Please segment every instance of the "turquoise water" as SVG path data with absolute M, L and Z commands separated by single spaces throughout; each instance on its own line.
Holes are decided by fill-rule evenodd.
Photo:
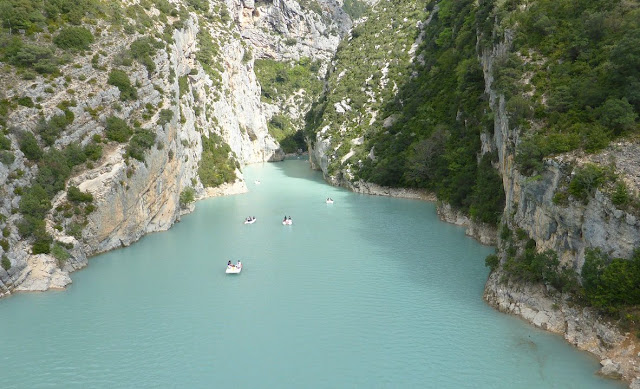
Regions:
M 193 212 L 167 232 L 149 235 L 135 245 L 92 258 L 88 268 L 73 274 L 73 284 L 65 291 L 16 295 L 0 301 L 0 387 L 7 388 L 72 387 L 356 388 L 613 388 L 621 385 L 595 376 L 597 361 L 566 344 L 561 338 L 532 328 L 524 322 L 491 309 L 481 299 L 487 274 L 483 258 L 493 250 L 465 236 L 461 228 L 438 221 L 433 204 L 411 200 L 359 195 L 326 185 L 319 174 L 310 170 L 306 162 L 290 160 L 282 163 L 251 166 L 245 171 L 251 193 L 201 201 Z M 243 260 L 244 268 L 240 275 L 225 275 L 226 260 Z M 294 226 L 281 225 L 283 215 L 292 215 Z M 258 217 L 253 226 L 241 223 L 246 216 Z M 332 206 L 324 203 L 329 195 L 336 201 Z

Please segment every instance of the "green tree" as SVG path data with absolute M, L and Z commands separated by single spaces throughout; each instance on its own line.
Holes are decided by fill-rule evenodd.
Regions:
M 124 101 L 137 99 L 137 90 L 132 85 L 126 73 L 122 70 L 114 69 L 109 73 L 108 84 L 115 86 L 119 89 L 120 93 L 120 99 Z
M 89 46 L 95 41 L 91 31 L 83 27 L 65 27 L 54 37 L 53 41 L 60 49 L 83 50 L 89 49 Z
M 124 120 L 114 116 L 111 116 L 106 119 L 106 127 L 105 134 L 108 139 L 121 143 L 127 142 L 133 133 L 133 131 L 127 124 Z
M 609 98 L 603 105 L 599 107 L 597 113 L 601 124 L 608 128 L 612 129 L 615 134 L 619 135 L 636 127 L 636 120 L 638 116 L 631 105 L 626 98 L 619 99 L 613 98 Z
M 39 161 L 42 157 L 43 153 L 35 137 L 32 133 L 24 131 L 19 134 L 19 148 L 29 160 L 34 161 Z

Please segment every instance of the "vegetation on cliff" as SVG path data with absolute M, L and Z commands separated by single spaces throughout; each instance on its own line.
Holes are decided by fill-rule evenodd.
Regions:
M 518 146 L 517 161 L 521 171 L 529 175 L 541 170 L 543 157 L 576 149 L 595 152 L 607 146 L 612 139 L 639 134 L 640 92 L 640 15 L 637 2 L 593 0 L 581 0 L 569 2 L 548 0 L 536 1 L 512 0 L 498 8 L 492 1 L 483 1 L 489 21 L 494 17 L 502 18 L 501 28 L 514 30 L 513 44 L 509 54 L 504 56 L 494 71 L 496 79 L 493 86 L 505 95 L 510 116 L 514 124 L 520 126 L 523 140 Z M 497 38 L 500 31 L 494 31 Z
M 337 52 L 337 64 L 330 77 L 328 92 L 323 102 L 309 117 L 309 128 L 311 135 L 328 125 L 327 133 L 339 135 L 331 139 L 337 148 L 328 172 L 335 175 L 342 169 L 352 171 L 355 179 L 359 178 L 383 185 L 427 188 L 437 193 L 438 198 L 468 212 L 479 221 L 497 224 L 505 204 L 501 179 L 492 165 L 496 157 L 493 153 L 480 157 L 480 134 L 492 132 L 492 119 L 484 89 L 484 79 L 476 51 L 477 9 L 473 1 L 441 1 L 436 13 L 432 4 L 428 7 L 430 22 L 416 29 L 416 21 L 426 21 L 425 10 L 413 2 L 404 1 L 385 11 L 386 2 L 379 3 L 367 16 L 367 20 L 353 30 L 351 40 Z M 364 137 L 362 146 L 355 148 L 343 139 Z M 352 149 L 355 155 L 343 162 L 342 157 Z M 415 42 L 423 42 L 417 47 L 411 47 Z M 355 68 L 349 67 L 354 63 L 360 64 Z
M 3 69 L 0 81 L 12 85 L 0 92 L 0 164 L 8 170 L 9 197 L 15 201 L 0 202 L 0 227 L 10 232 L 15 225 L 18 234 L 9 234 L 5 240 L 30 239 L 33 244 L 33 253 L 51 253 L 64 263 L 67 247 L 53 241 L 51 227 L 63 234 L 80 238 L 89 214 L 95 209 L 91 201 L 84 201 L 75 187 L 67 187 L 67 180 L 101 162 L 103 151 L 121 152 L 126 166 L 126 178 L 118 182 L 125 190 L 129 188 L 126 180 L 132 177 L 140 163 L 144 163 L 154 145 L 160 150 L 166 147 L 157 134 L 168 124 L 176 125 L 174 114 L 180 112 L 180 122 L 186 121 L 182 106 L 191 107 L 197 116 L 203 115 L 202 126 L 207 125 L 210 107 L 205 107 L 186 74 L 176 77 L 174 69 L 158 69 L 157 64 L 163 60 L 162 51 L 171 51 L 174 30 L 183 28 L 191 17 L 200 27 L 196 57 L 216 88 L 221 82 L 220 44 L 226 37 L 212 35 L 211 31 L 225 31 L 230 18 L 226 5 L 220 2 L 198 1 L 172 2 L 165 0 L 143 0 L 139 2 L 110 2 L 102 0 L 7 0 L 0 3 L 0 59 Z M 201 167 L 204 185 L 215 185 L 235 178 L 236 163 L 231 153 L 214 151 L 205 141 L 205 159 Z M 112 101 L 110 91 L 116 88 L 120 101 Z M 174 85 L 179 86 L 181 94 L 168 93 Z M 214 142 L 218 150 L 225 147 L 221 138 Z M 175 146 L 167 150 L 169 160 L 173 159 Z M 12 248 L 1 246 L 4 259 Z M 67 189 L 66 200 L 59 200 L 58 194 Z M 194 98 L 182 99 L 187 92 Z M 9 214 L 21 214 L 17 220 Z M 221 93 L 211 88 L 213 94 Z
M 293 118 L 287 114 L 290 109 L 304 109 L 309 107 L 322 92 L 322 81 L 317 77 L 320 66 L 319 61 L 312 61 L 306 56 L 297 61 L 289 62 L 281 62 L 269 59 L 256 59 L 255 64 L 255 72 L 261 86 L 261 97 L 264 102 L 278 105 L 283 112 L 275 115 L 268 122 L 269 132 L 280 144 L 285 153 L 292 153 L 299 149 L 307 149 L 301 129 L 302 125 L 300 118 Z

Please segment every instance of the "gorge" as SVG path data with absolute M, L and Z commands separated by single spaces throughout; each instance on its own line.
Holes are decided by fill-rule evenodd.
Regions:
M 64 288 L 71 280 L 68 273 L 86 266 L 91 256 L 135 242 L 149 232 L 165 230 L 193 208 L 193 199 L 247 191 L 241 169 L 251 163 L 282 160 L 285 154 L 308 148 L 310 160 L 329 183 L 363 193 L 437 198 L 439 214 L 446 221 L 468 225 L 468 233 L 498 250 L 486 260 L 492 271 L 485 289 L 485 299 L 499 310 L 519 315 L 537 326 L 563 335 L 567 341 L 600 357 L 602 374 L 622 379 L 640 388 L 637 297 L 640 236 L 640 149 L 637 138 L 640 107 L 640 7 L 637 1 L 483 1 L 445 0 L 424 4 L 407 1 L 253 0 L 119 1 L 43 2 L 10 0 L 0 11 L 2 23 L 0 93 L 0 214 L 1 242 L 0 297 L 14 292 Z M 586 282 L 583 277 L 586 258 L 596 274 Z M 605 293 L 608 281 L 625 288 Z

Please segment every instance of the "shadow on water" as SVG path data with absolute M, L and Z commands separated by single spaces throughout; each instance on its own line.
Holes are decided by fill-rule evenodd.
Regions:
M 316 182 L 324 182 L 321 172 L 312 169 L 308 160 L 308 156 L 304 156 L 293 157 L 289 157 L 280 162 L 270 162 L 271 166 L 275 167 L 287 177 L 310 180 Z M 305 164 L 298 163 L 303 160 Z

